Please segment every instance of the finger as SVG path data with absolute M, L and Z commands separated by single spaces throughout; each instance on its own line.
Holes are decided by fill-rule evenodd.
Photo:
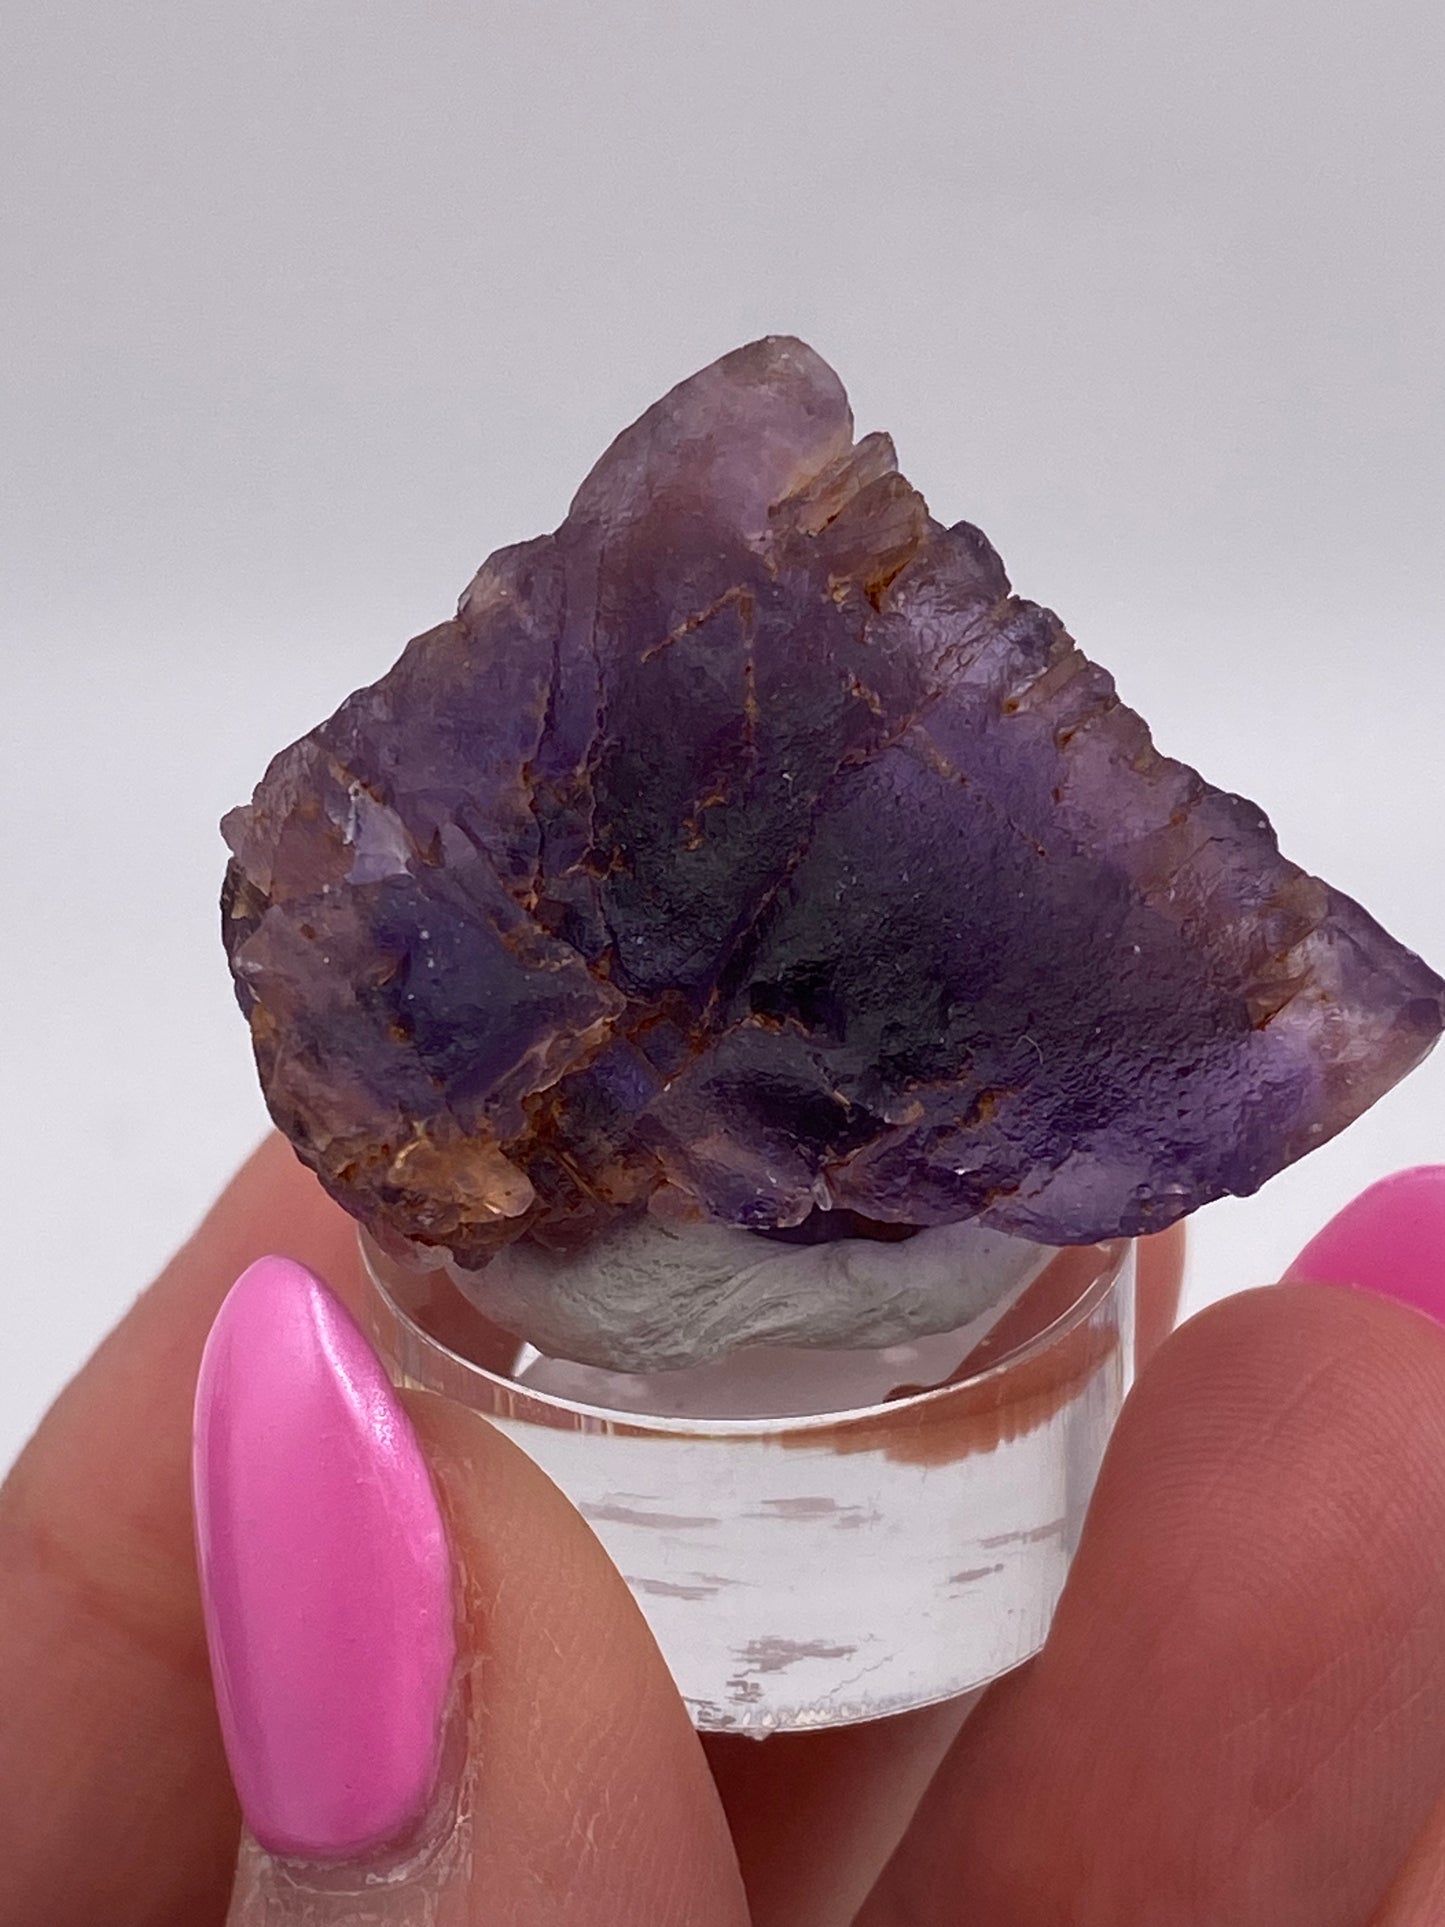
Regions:
M 502 1433 L 451 1403 L 423 1393 L 399 1400 L 357 1326 L 303 1268 L 272 1259 L 250 1269 L 223 1308 L 206 1352 L 197 1404 L 197 1494 L 201 1567 L 227 1746 L 252 1838 L 244 1847 L 231 1920 L 249 1927 L 492 1923 L 525 1927 L 743 1927 L 746 1906 L 722 1810 L 686 1711 L 626 1585 L 572 1505 Z M 450 1531 L 444 1531 L 431 1479 L 441 1491 Z
M 1445 1170 L 1436 1165 L 1404 1170 L 1382 1180 L 1350 1203 L 1309 1243 L 1291 1268 L 1292 1276 L 1322 1282 L 1384 1287 L 1389 1295 L 1439 1320 L 1445 1313 L 1445 1274 L 1435 1256 L 1445 1244 Z M 1442 1797 L 1413 1846 L 1406 1863 L 1370 1923 L 1370 1927 L 1436 1927 L 1445 1917 L 1445 1801 Z
M 222 1918 L 234 1859 L 237 1819 L 216 1728 L 195 1580 L 188 1473 L 191 1405 L 201 1346 L 218 1304 L 239 1270 L 269 1246 L 288 1250 L 347 1284 L 357 1279 L 354 1227 L 276 1137 L 247 1164 L 196 1234 L 57 1401 L 0 1491 L 0 1921 L 4 1927 L 140 1927 L 199 1927 Z
M 773 1735 L 762 1741 L 733 1733 L 706 1735 L 705 1749 L 731 1829 L 747 1893 L 752 1927 L 832 1927 L 852 1919 L 904 1832 L 937 1767 L 978 1696 L 973 1694 L 903 1715 L 823 1732 Z
M 1288 1284 L 1230 1300 L 1189 1323 L 1160 1352 L 1119 1421 L 1049 1644 L 1035 1664 L 995 1689 L 963 1731 L 861 1919 L 865 1927 L 938 1927 L 974 1919 L 999 1927 L 1056 1919 L 1083 1927 L 1146 1919 L 1154 1927 L 1357 1927 L 1380 1898 L 1445 1783 L 1445 1332 L 1397 1305 L 1347 1291 Z
M 828 1732 L 770 1736 L 765 1742 L 726 1734 L 708 1735 L 704 1743 L 732 1828 L 756 1927 L 825 1927 L 852 1918 L 891 1854 L 948 1746 L 978 1695 L 904 1716 Z M 1185 1235 L 1183 1223 L 1137 1243 L 1136 1360 L 1141 1368 L 1172 1329 L 1178 1310 L 1184 1270 Z

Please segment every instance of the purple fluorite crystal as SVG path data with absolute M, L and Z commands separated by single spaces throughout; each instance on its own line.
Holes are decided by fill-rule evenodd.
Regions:
M 392 672 L 274 760 L 250 805 L 228 816 L 224 935 L 272 1114 L 338 1200 L 381 1235 L 440 1246 L 471 1266 L 522 1233 L 558 1248 L 582 1242 L 630 1208 L 776 1230 L 829 1211 L 913 1227 L 967 1219 L 1056 1245 L 1155 1230 L 1224 1192 L 1245 1193 L 1352 1121 L 1430 1049 L 1445 1018 L 1443 983 L 1354 903 L 1281 858 L 1265 815 L 1164 756 L 1050 612 L 1013 596 L 999 559 L 975 527 L 934 522 L 881 434 L 856 442 L 840 382 L 803 343 L 774 337 L 737 351 L 670 392 L 604 454 L 557 532 L 492 556 L 449 621 L 412 642 Z

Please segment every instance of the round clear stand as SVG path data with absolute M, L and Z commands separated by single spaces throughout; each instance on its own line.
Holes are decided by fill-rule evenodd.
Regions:
M 545 1359 L 481 1315 L 443 1271 L 403 1269 L 362 1239 L 371 1287 L 366 1317 L 398 1383 L 442 1394 L 506 1433 L 573 1499 L 630 1585 L 698 1727 L 764 1733 L 869 1720 L 965 1693 L 1002 1675 L 1040 1649 L 1051 1620 L 1112 1426 L 1132 1376 L 1134 1247 L 1122 1243 L 1062 1250 L 979 1343 L 974 1331 L 950 1359 L 947 1335 L 879 1353 L 739 1354 L 730 1366 L 637 1381 Z M 735 1416 L 777 1403 L 781 1387 L 798 1408 L 779 1417 Z M 885 1388 L 859 1404 L 859 1382 Z M 601 1403 L 574 1395 L 578 1390 L 609 1393 Z

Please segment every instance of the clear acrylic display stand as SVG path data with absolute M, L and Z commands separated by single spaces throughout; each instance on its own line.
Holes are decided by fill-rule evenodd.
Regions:
M 1110 1432 L 1131 1378 L 1134 1293 L 1133 1247 L 1125 1243 L 1062 1250 L 987 1336 L 961 1356 L 947 1334 L 877 1353 L 763 1350 L 737 1354 L 727 1365 L 636 1380 L 544 1358 L 477 1312 L 443 1270 L 406 1270 L 362 1239 L 372 1288 L 366 1316 L 399 1383 L 441 1394 L 508 1434 L 581 1509 L 632 1588 L 698 1727 L 763 1733 L 870 1720 L 964 1693 L 1004 1674 L 1039 1649 L 1048 1630 Z

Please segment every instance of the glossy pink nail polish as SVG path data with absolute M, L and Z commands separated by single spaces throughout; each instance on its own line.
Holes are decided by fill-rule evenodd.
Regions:
M 199 1563 L 213 1677 L 226 1748 L 242 1809 L 255 1838 L 271 1852 L 327 1860 L 353 1858 L 401 1837 L 422 1818 L 432 1794 L 455 1650 L 450 1565 L 443 1523 L 416 1436 L 376 1355 L 341 1303 L 320 1280 L 296 1262 L 272 1256 L 254 1263 L 235 1284 L 215 1320 L 203 1357 L 195 1407 L 194 1488 Z
M 1344 1207 L 1306 1246 L 1288 1270 L 1290 1280 L 1351 1285 L 1397 1299 L 1445 1323 L 1445 1165 L 1407 1168 L 1376 1183 Z

